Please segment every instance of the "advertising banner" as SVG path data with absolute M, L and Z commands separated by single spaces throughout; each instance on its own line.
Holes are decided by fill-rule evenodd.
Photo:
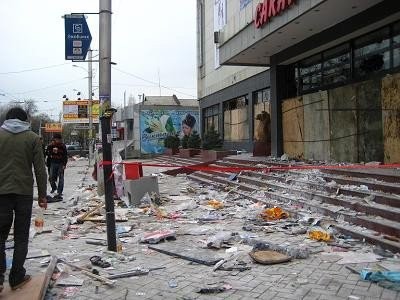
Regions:
M 140 128 L 141 152 L 147 154 L 149 153 L 158 154 L 164 153 L 164 139 L 168 136 L 177 134 L 180 138 L 185 135 L 189 135 L 194 131 L 199 132 L 199 110 L 142 110 L 140 113 Z
M 89 100 L 82 100 L 72 101 L 66 100 L 68 101 L 63 101 L 63 123 L 89 123 Z M 92 117 L 93 123 L 99 123 L 99 100 L 92 100 Z
M 48 133 L 62 132 L 62 124 L 60 123 L 46 123 L 45 126 L 45 132 Z

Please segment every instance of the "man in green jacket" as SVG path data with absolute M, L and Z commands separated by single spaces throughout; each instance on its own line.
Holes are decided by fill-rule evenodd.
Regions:
M 46 194 L 47 184 L 47 178 L 41 142 L 39 136 L 30 130 L 30 125 L 27 121 L 28 117 L 26 113 L 22 108 L 14 107 L 9 110 L 6 115 L 6 119 L 0 129 L 0 156 L 1 160 L 0 169 L 0 291 L 3 291 L 4 276 L 6 268 L 5 244 L 14 219 L 14 250 L 12 267 L 9 276 L 9 284 L 13 290 L 20 288 L 32 278 L 27 274 L 24 265 L 28 250 L 29 234 L 31 219 L 33 199 L 33 186 L 34 182 L 32 170 L 32 165 L 35 174 L 38 190 L 38 202 L 40 207 L 47 208 Z

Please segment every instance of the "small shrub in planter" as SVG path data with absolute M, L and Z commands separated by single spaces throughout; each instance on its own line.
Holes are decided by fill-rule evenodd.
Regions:
M 217 150 L 222 149 L 223 143 L 218 132 L 216 131 L 214 127 L 211 127 L 210 130 L 205 133 L 203 140 L 202 148 L 206 150 Z
M 197 131 L 193 131 L 191 135 L 189 136 L 188 141 L 188 148 L 199 149 L 201 145 L 201 140 L 199 135 Z
M 204 135 L 202 149 L 203 147 L 202 156 L 202 160 L 205 161 L 209 162 L 210 161 L 214 161 L 222 158 L 228 155 L 235 154 L 236 152 L 237 151 L 232 151 L 226 150 L 225 152 L 222 148 L 223 146 L 223 142 L 218 132 L 212 127 L 211 127 L 209 131 Z
M 178 153 L 178 149 L 180 144 L 180 140 L 178 136 L 179 135 L 171 135 L 167 137 L 166 137 L 164 141 L 164 147 L 171 150 L 166 154 L 170 154 L 173 155 L 177 153 Z
M 181 145 L 183 149 L 187 149 L 188 148 L 188 144 L 189 136 L 185 135 L 184 135 L 181 140 Z
M 180 157 L 187 158 L 192 157 L 200 153 L 200 149 L 201 141 L 199 134 L 195 131 L 194 130 L 190 136 L 184 136 L 181 141 L 181 144 L 183 149 L 180 149 Z M 186 145 L 183 144 L 187 143 L 186 144 Z

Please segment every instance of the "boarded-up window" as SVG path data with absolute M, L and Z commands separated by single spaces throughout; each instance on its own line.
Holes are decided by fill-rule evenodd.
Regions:
M 249 131 L 248 108 L 248 100 L 246 96 L 241 97 L 224 102 L 224 140 L 229 141 L 244 141 L 249 139 Z

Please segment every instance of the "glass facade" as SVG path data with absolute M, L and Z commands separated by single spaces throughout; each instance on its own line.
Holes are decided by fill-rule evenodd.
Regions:
M 212 126 L 218 133 L 219 129 L 219 104 L 217 104 L 210 107 L 203 109 L 203 126 L 204 130 L 203 131 L 204 133 L 208 132 L 211 128 Z
M 381 72 L 385 72 L 392 69 L 400 67 L 400 23 L 395 23 L 352 40 L 338 46 L 312 56 L 300 61 L 295 64 L 296 71 L 297 93 L 299 95 L 323 89 L 348 83 L 353 80 L 362 80 Z

